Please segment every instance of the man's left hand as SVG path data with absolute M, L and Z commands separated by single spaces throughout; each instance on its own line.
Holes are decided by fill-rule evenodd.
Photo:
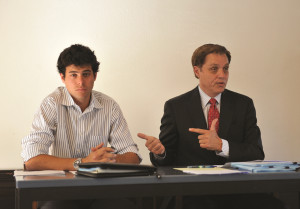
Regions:
M 204 148 L 208 150 L 221 151 L 222 151 L 222 141 L 219 137 L 215 129 L 215 126 L 218 120 L 219 119 L 214 119 L 212 122 L 210 130 L 201 129 L 193 128 L 189 128 L 190 133 L 191 132 L 194 132 L 200 134 L 198 137 L 199 143 L 201 148 Z

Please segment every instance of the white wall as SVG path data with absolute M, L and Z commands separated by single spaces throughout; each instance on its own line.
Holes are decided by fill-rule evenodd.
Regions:
M 0 169 L 22 168 L 21 149 L 20 142 L 22 137 L 29 133 L 33 115 L 43 98 L 53 91 L 57 86 L 62 85 L 56 70 L 56 63 L 59 53 L 65 48 L 75 43 L 80 43 L 88 46 L 94 50 L 100 62 L 100 73 L 95 84 L 95 89 L 103 92 L 114 98 L 120 105 L 126 118 L 135 141 L 138 143 L 146 165 L 150 163 L 147 150 L 144 146 L 144 141 L 136 137 L 136 132 L 144 132 L 151 135 L 158 136 L 164 101 L 194 88 L 198 84 L 193 75 L 190 59 L 193 52 L 198 46 L 207 43 L 218 43 L 227 47 L 231 52 L 233 57 L 230 69 L 229 89 L 245 94 L 253 98 L 257 111 L 258 122 L 261 129 L 266 159 L 300 160 L 299 120 L 300 112 L 299 80 L 300 76 L 299 64 L 300 54 L 300 0 L 229 0 L 225 1 L 217 0 L 100 0 L 0 0 L 0 83 L 1 91 L 0 128 Z

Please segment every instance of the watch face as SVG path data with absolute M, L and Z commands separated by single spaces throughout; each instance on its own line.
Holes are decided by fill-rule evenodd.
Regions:
M 78 167 L 78 164 L 81 163 L 81 158 L 77 159 L 76 159 L 73 164 L 74 168 L 77 169 L 78 169 L 79 165 Z

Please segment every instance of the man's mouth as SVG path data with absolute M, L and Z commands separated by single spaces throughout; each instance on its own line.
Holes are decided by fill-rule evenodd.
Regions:
M 75 91 L 86 91 L 86 89 L 80 88 Z
M 225 85 L 225 82 L 217 82 L 217 85 Z

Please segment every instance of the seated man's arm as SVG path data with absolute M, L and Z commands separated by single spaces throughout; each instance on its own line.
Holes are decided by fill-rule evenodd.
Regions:
M 216 151 L 216 155 L 223 151 L 223 143 L 226 142 L 227 149 L 229 150 L 229 154 L 224 155 L 221 157 L 226 157 L 228 162 L 240 161 L 263 160 L 264 158 L 264 153 L 261 140 L 261 136 L 259 127 L 257 126 L 257 122 L 255 110 L 252 100 L 247 99 L 247 107 L 243 108 L 239 113 L 238 118 L 236 118 L 237 122 L 231 127 L 227 142 L 219 137 L 214 127 L 216 123 L 216 119 L 212 122 L 211 130 L 192 128 L 188 131 L 194 132 L 199 134 L 198 137 L 200 147 L 204 148 L 208 150 Z
M 156 137 L 151 137 L 147 140 L 146 145 L 150 151 L 150 159 L 153 165 L 158 166 L 169 166 L 174 164 L 174 159 L 176 158 L 177 152 L 177 143 L 178 139 L 175 119 L 174 118 L 174 114 L 172 110 L 170 102 L 166 101 L 164 108 L 164 113 L 161 122 L 159 139 L 154 138 Z M 154 142 L 153 145 L 149 144 L 150 148 L 147 146 L 148 144 L 149 139 Z M 144 138 L 140 134 L 139 137 Z
M 229 147 L 229 157 L 228 161 L 232 162 L 237 161 L 263 160 L 265 156 L 264 153 L 262 143 L 260 130 L 258 126 L 257 125 L 257 121 L 255 108 L 252 100 L 249 100 L 247 104 L 248 105 L 247 110 L 244 114 L 244 131 L 243 135 L 242 140 L 234 140 L 228 139 Z
M 51 98 L 47 98 L 43 100 L 43 101 L 38 110 L 35 114 L 32 124 L 32 129 L 29 135 L 28 135 L 22 139 L 22 151 L 21 155 L 24 160 L 24 165 L 26 170 L 44 170 L 48 169 L 65 170 L 73 169 L 71 161 L 75 161 L 72 159 L 54 157 L 49 155 L 49 148 L 53 143 L 55 139 L 53 134 L 56 130 L 56 105 L 55 101 Z
M 74 165 L 74 161 L 78 158 L 62 158 L 49 155 L 45 154 L 41 154 L 34 157 L 25 162 L 25 169 L 28 170 L 75 170 Z M 119 156 L 113 153 L 115 151 L 111 148 L 107 147 L 103 147 L 102 148 L 103 144 L 102 142 L 98 147 L 94 148 L 91 149 L 91 153 L 86 157 L 81 159 L 82 164 L 83 163 L 90 162 L 109 162 L 111 163 L 124 161 L 125 162 L 134 162 L 138 161 L 139 163 L 139 160 L 135 153 L 127 153 Z
M 75 170 L 74 165 L 73 166 L 74 162 L 77 158 L 61 158 L 49 155 L 42 154 L 32 158 L 25 162 L 25 169 L 28 170 Z M 106 152 L 106 155 L 99 159 L 93 159 L 90 155 L 86 158 L 82 158 L 81 162 L 83 163 L 88 162 L 106 162 L 115 163 L 113 162 L 120 163 L 128 163 L 139 164 L 140 162 L 139 158 L 137 154 L 132 152 L 128 152 L 123 154 L 114 154 L 111 152 Z
M 166 155 L 165 148 L 162 144 L 160 140 L 152 136 L 148 136 L 148 135 L 142 133 L 138 133 L 137 136 L 141 138 L 146 140 L 146 141 L 145 145 L 148 149 L 154 156 L 156 158 L 164 159 Z
M 25 162 L 25 169 L 28 170 L 75 170 L 73 164 L 76 159 L 68 158 L 61 158 L 49 155 L 45 155 L 43 154 L 32 158 Z
M 116 163 L 128 163 L 139 164 L 140 162 L 140 160 L 137 154 L 132 152 L 126 152 L 128 153 L 121 154 L 117 154 L 116 157 Z
M 133 140 L 131 135 L 126 121 L 120 108 L 118 104 L 114 103 L 114 110 L 112 116 L 109 140 L 109 142 L 111 146 L 115 151 L 116 157 L 116 162 L 119 163 L 128 163 L 139 164 L 142 160 L 142 158 L 138 151 L 138 149 L 137 145 Z

